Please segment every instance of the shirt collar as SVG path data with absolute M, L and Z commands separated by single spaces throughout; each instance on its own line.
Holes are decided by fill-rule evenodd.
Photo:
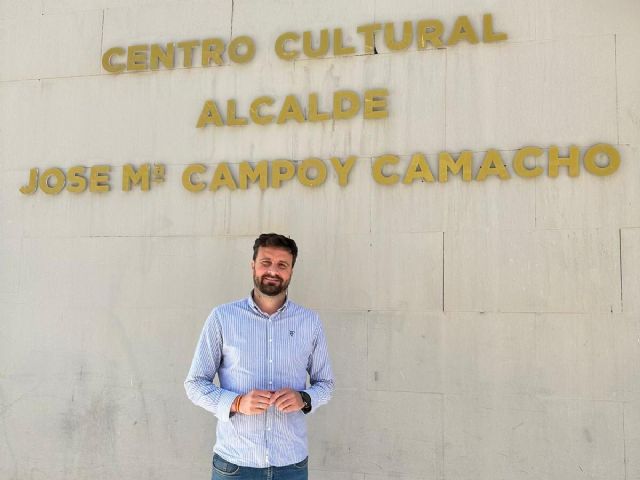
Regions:
M 267 315 L 269 314 L 264 313 L 255 302 L 253 296 L 253 289 L 249 294 L 247 298 L 247 301 L 250 307 L 255 311 L 263 315 L 269 316 Z M 279 313 L 287 309 L 289 302 L 288 294 L 283 304 L 275 313 Z

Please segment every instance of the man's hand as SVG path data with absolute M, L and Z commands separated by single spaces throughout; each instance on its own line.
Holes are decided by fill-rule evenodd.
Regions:
M 298 411 L 302 409 L 304 405 L 302 398 L 299 392 L 289 388 L 285 388 L 277 391 L 271 396 L 271 404 L 275 405 L 280 411 L 287 413 Z
M 239 412 L 246 415 L 256 415 L 264 413 L 270 405 L 272 394 L 270 391 L 262 390 L 253 390 L 242 396 L 239 406 Z

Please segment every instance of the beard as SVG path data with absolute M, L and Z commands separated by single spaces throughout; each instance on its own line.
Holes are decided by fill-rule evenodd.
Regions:
M 276 296 L 287 290 L 290 281 L 283 281 L 283 279 L 278 276 L 272 276 L 264 275 L 261 277 L 254 276 L 254 286 L 263 294 L 269 296 Z

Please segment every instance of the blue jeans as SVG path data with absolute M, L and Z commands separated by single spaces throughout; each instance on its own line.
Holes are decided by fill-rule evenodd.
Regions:
M 213 460 L 213 467 L 212 480 L 308 480 L 308 466 L 307 468 L 308 457 L 298 463 L 281 467 L 254 468 L 248 467 L 242 467 L 226 461 L 218 455 L 214 453 Z

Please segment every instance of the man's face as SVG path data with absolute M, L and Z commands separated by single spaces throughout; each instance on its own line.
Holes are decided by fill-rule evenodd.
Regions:
M 293 255 L 287 250 L 274 247 L 259 247 L 255 261 L 251 263 L 253 272 L 254 284 L 257 289 L 265 295 L 271 296 L 275 296 L 287 290 L 292 274 Z

